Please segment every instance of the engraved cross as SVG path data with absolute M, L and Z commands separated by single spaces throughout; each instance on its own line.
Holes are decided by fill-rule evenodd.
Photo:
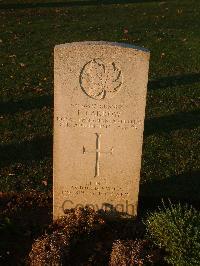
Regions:
M 101 153 L 108 154 L 113 154 L 113 147 L 109 150 L 111 151 L 101 151 L 100 148 L 100 144 L 101 134 L 99 133 L 95 133 L 96 137 L 96 150 L 93 151 L 89 150 L 87 151 L 85 147 L 83 145 L 83 154 L 88 153 L 96 153 L 96 159 L 95 172 L 95 176 L 93 177 L 98 177 L 100 174 L 100 155 Z

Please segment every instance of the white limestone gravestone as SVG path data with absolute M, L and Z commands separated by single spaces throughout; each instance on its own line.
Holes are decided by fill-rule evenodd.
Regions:
M 144 122 L 149 60 L 150 53 L 145 49 L 126 44 L 103 42 L 78 42 L 59 45 L 55 46 L 55 64 L 54 68 L 55 74 L 54 111 L 54 182 L 53 186 L 54 194 L 54 219 L 64 215 L 64 210 L 87 205 L 96 210 L 105 209 L 113 212 L 117 211 L 133 216 L 137 214 L 137 208 L 140 174 Z

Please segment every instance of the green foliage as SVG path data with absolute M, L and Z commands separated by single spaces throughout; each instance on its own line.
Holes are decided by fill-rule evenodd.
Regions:
M 163 202 L 163 208 L 159 208 L 159 210 L 153 213 L 149 214 L 145 222 L 147 229 L 147 234 L 150 239 L 157 245 L 165 249 L 167 255 L 165 259 L 169 263 L 173 265 L 180 266 L 193 266 L 200 265 L 200 213 L 191 206 L 185 205 L 174 205 L 170 203 L 170 207 L 166 207 Z

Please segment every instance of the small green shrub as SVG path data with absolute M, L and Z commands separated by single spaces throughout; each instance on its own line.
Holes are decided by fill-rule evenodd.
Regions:
M 166 253 L 166 257 L 165 258 L 167 262 L 173 265 L 180 266 L 195 266 L 200 265 L 200 213 L 191 206 L 186 205 L 182 206 L 180 204 L 174 205 L 170 203 L 170 207 L 166 207 L 163 202 L 163 208 L 159 208 L 159 210 L 153 213 L 149 214 L 145 222 L 147 230 L 147 236 L 157 245 L 165 249 Z

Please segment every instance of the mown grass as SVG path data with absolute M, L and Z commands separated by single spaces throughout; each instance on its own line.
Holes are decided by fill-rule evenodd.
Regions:
M 150 73 L 148 89 L 141 177 L 141 196 L 150 198 L 157 197 L 169 197 L 179 199 L 200 201 L 199 189 L 200 185 L 199 174 L 199 116 L 198 112 L 200 96 L 200 20 L 200 2 L 192 0 L 174 1 L 132 1 L 133 3 L 122 1 L 115 4 L 109 4 L 93 1 L 94 5 L 81 5 L 80 1 L 74 6 L 70 6 L 69 2 L 65 1 L 66 5 L 56 6 L 57 1 L 11 1 L 1 1 L 0 8 L 0 19 L 1 35 L 0 39 L 1 59 L 0 123 L 1 149 L 0 191 L 24 191 L 35 190 L 46 191 L 52 189 L 52 135 L 53 95 L 53 49 L 56 44 L 76 41 L 91 40 L 102 40 L 131 43 L 148 48 L 151 52 Z M 40 3 L 47 3 L 45 7 Z M 124 33 L 125 28 L 129 33 Z

